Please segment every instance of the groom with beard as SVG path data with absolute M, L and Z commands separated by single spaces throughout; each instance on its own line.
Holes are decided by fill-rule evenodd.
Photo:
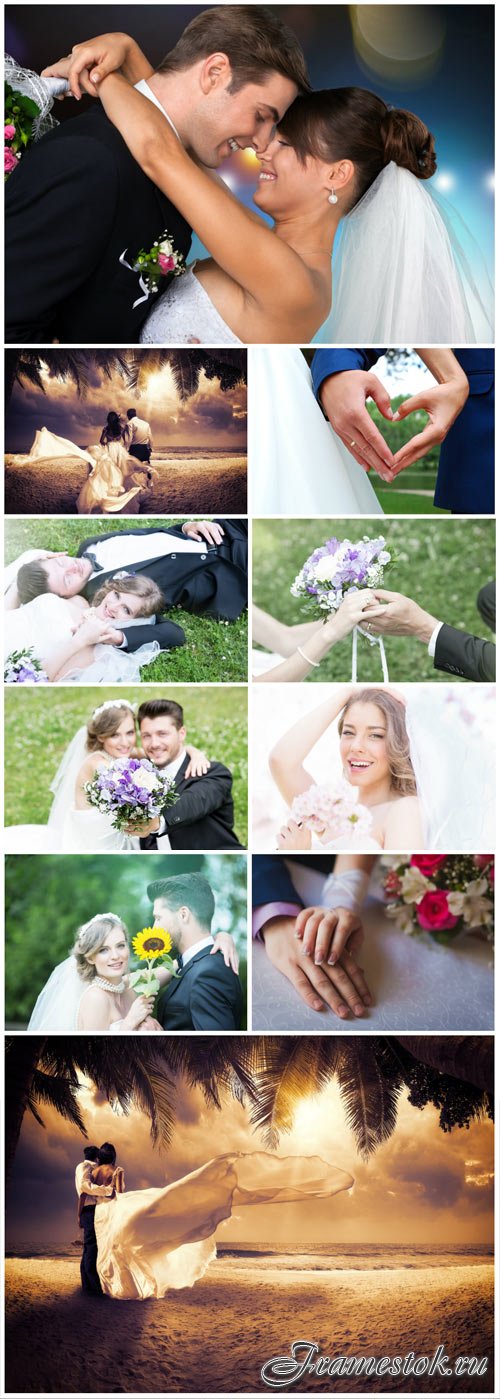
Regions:
M 213 850 L 242 848 L 233 828 L 234 810 L 232 795 L 232 775 L 224 765 L 213 761 L 205 775 L 194 778 L 185 776 L 190 761 L 185 746 L 187 737 L 182 706 L 173 700 L 161 699 L 144 702 L 137 711 L 141 745 L 147 757 L 161 772 L 174 780 L 177 799 L 174 805 L 168 806 L 141 831 L 140 845 L 143 850 L 162 850 L 162 842 L 173 850 Z M 130 833 L 139 834 L 136 826 Z
M 69 599 L 81 593 L 91 604 L 96 592 L 109 580 L 127 574 L 141 574 L 155 581 L 163 594 L 167 608 L 179 607 L 193 614 L 235 620 L 247 605 L 247 520 L 230 519 L 198 522 L 188 521 L 181 526 L 151 526 L 87 538 L 79 545 L 76 558 L 63 554 L 38 554 L 18 567 L 17 577 L 6 596 L 6 607 L 18 607 L 47 592 Z M 137 624 L 117 630 L 115 644 L 131 651 L 156 639 L 162 650 L 181 645 L 186 641 L 182 628 L 172 621 L 156 620 L 155 624 Z
M 213 953 L 213 939 L 211 928 L 215 910 L 215 900 L 210 884 L 201 873 L 180 875 L 154 882 L 148 886 L 147 893 L 154 907 L 154 925 L 169 931 L 179 954 L 179 970 L 161 994 L 157 1004 L 156 1014 L 164 1030 L 240 1030 L 243 1002 L 241 985 L 236 973 L 225 962 L 222 952 Z
M 191 229 L 175 207 L 144 174 L 98 102 L 91 109 L 60 124 L 30 148 L 8 180 L 6 195 L 6 339 L 13 343 L 70 343 L 83 345 L 136 343 L 154 297 L 141 289 L 134 264 L 140 249 L 148 252 L 164 238 L 183 260 L 190 253 Z M 155 73 L 133 40 L 127 39 L 122 72 L 166 117 L 191 155 L 201 164 L 215 170 L 235 149 L 253 147 L 256 152 L 266 149 L 275 126 L 299 92 L 309 88 L 304 56 L 296 36 L 272 11 L 257 5 L 231 5 L 203 11 L 189 25 Z M 97 94 L 87 75 L 81 79 L 86 92 Z M 172 273 L 163 278 L 167 293 Z

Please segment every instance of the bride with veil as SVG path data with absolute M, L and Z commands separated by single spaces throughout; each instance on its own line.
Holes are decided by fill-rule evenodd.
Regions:
M 126 1192 L 123 1168 L 115 1166 L 116 1152 L 107 1143 L 106 1162 L 92 1170 L 92 1184 L 113 1185 L 115 1193 L 111 1199 L 98 1202 L 95 1211 L 95 1229 L 97 1240 L 97 1267 L 103 1293 L 117 1299 L 135 1299 L 162 1298 L 168 1291 L 190 1287 L 203 1276 L 217 1255 L 215 1235 L 217 1227 L 241 1208 L 256 1205 L 306 1202 L 312 1198 L 327 1200 L 354 1185 L 353 1177 L 340 1168 L 317 1157 L 287 1156 L 279 1157 L 268 1152 L 234 1152 L 216 1157 L 162 1188 L 147 1188 Z
M 92 606 L 81 595 L 67 599 L 50 592 L 43 593 L 24 604 L 6 612 L 4 618 L 4 656 L 6 661 L 13 653 L 26 650 L 34 655 L 48 681 L 67 681 L 73 684 L 127 682 L 141 681 L 141 667 L 151 662 L 161 649 L 155 639 L 132 652 L 124 651 L 116 641 L 121 623 L 130 626 L 147 623 L 154 625 L 157 615 L 165 611 L 165 601 L 156 583 L 145 576 L 124 573 L 105 583 L 94 596 Z
M 79 728 L 66 749 L 51 784 L 53 800 L 46 826 L 15 826 L 7 838 L 9 848 L 18 852 L 39 850 L 67 853 L 100 853 L 137 852 L 140 848 L 140 839 L 115 828 L 110 816 L 90 804 L 83 785 L 91 781 L 99 771 L 114 761 L 140 755 L 134 705 L 127 700 L 117 698 L 105 702 L 94 710 L 87 722 Z M 185 745 L 190 760 L 185 776 L 192 777 L 204 776 L 209 767 L 209 762 L 204 753 L 192 745 Z M 168 835 L 163 836 L 163 847 L 169 849 Z
M 488 344 L 493 339 L 493 292 L 467 228 L 422 184 L 433 176 L 437 165 L 433 136 L 419 115 L 393 108 L 372 92 L 353 86 L 298 95 L 280 120 L 268 146 L 258 151 L 262 166 L 253 202 L 273 223 L 273 229 L 240 204 L 221 181 L 217 181 L 189 155 L 186 146 L 196 150 L 196 127 L 178 132 L 156 98 L 152 102 L 135 87 L 154 72 L 141 50 L 128 36 L 114 34 L 76 46 L 71 56 L 44 70 L 58 82 L 69 76 L 77 90 L 79 73 L 85 72 L 88 90 L 97 93 L 87 75 L 99 64 L 98 92 L 106 112 L 144 172 L 191 225 L 210 254 L 173 279 L 166 296 L 155 297 L 144 282 L 147 315 L 141 338 L 146 343 L 308 344 L 326 322 L 328 341 L 364 344 Z M 131 301 L 139 279 L 130 249 Z M 160 72 L 168 108 L 172 74 Z
M 436 851 L 472 852 L 494 847 L 495 814 L 491 775 L 494 758 L 494 714 L 493 687 L 482 687 L 488 692 L 480 696 L 460 690 L 434 692 L 431 686 L 409 687 L 405 694 L 385 688 L 360 688 L 329 686 L 322 704 L 305 713 L 302 701 L 298 720 L 274 743 L 269 759 L 272 776 L 290 812 L 278 834 L 274 835 L 273 845 L 284 851 L 313 848 L 340 849 Z M 352 834 L 340 841 L 326 826 L 315 835 L 290 811 L 295 800 L 325 781 L 340 790 L 356 789 L 358 802 L 369 818 L 369 834 Z M 262 823 L 271 835 L 268 816 Z M 256 712 L 257 730 L 262 719 Z M 312 754 L 311 770 L 305 767 Z

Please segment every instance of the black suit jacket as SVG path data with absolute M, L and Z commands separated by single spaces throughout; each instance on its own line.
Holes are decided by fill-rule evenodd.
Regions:
M 124 564 L 123 571 L 151 577 L 163 591 L 167 607 L 180 607 L 194 614 L 202 614 L 234 621 L 247 605 L 248 582 L 247 577 L 248 527 L 246 520 L 221 520 L 216 521 L 225 529 L 223 543 L 200 553 L 176 553 L 128 566 Z M 164 527 L 160 525 L 123 531 L 123 537 L 164 533 L 185 540 L 181 526 Z M 115 575 L 117 570 L 99 572 L 90 580 L 83 592 L 89 602 L 104 582 Z M 78 548 L 77 557 L 81 556 L 95 545 L 117 536 L 111 533 L 85 539 Z M 142 642 L 158 634 L 146 627 L 147 636 L 142 635 Z
M 160 997 L 156 1014 L 165 1030 L 237 1030 L 241 1028 L 242 1006 L 242 989 L 238 978 L 231 968 L 226 967 L 222 953 L 213 954 L 208 947 L 201 950 L 190 959 L 186 967 L 168 985 Z
M 242 848 L 233 828 L 234 808 L 232 797 L 232 775 L 226 767 L 217 762 L 212 762 L 209 771 L 202 777 L 186 779 L 185 773 L 190 760 L 187 755 L 176 776 L 175 784 L 179 797 L 175 805 L 166 807 L 162 813 L 172 848 L 176 850 L 195 850 L 235 848 Z M 141 838 L 141 849 L 158 849 L 156 835 Z
M 496 676 L 496 648 L 493 643 L 476 637 L 443 623 L 437 636 L 434 660 L 434 668 L 473 681 L 494 681 Z
M 6 341 L 49 344 L 53 339 L 79 345 L 137 344 L 143 321 L 157 298 L 154 294 L 134 309 L 134 302 L 142 297 L 138 275 L 119 264 L 123 252 L 131 266 L 141 248 L 149 250 L 167 229 L 178 252 L 188 256 L 192 231 L 181 215 L 145 175 L 130 154 L 119 132 L 110 122 L 97 102 L 89 111 L 68 120 L 32 146 L 8 180 L 6 191 Z
M 252 904 L 254 908 L 270 903 L 296 903 L 301 906 L 303 902 L 295 888 L 292 878 L 285 862 L 286 857 L 280 854 L 261 855 L 254 856 L 252 862 Z M 293 860 L 319 870 L 326 878 L 332 871 L 336 859 L 331 856 L 321 856 L 301 855 L 293 856 Z

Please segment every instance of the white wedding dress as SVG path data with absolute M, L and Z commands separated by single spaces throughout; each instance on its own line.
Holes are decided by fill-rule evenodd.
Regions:
M 164 295 L 157 300 L 153 299 L 152 308 L 141 330 L 140 343 L 162 345 L 243 345 L 222 318 L 195 273 L 196 263 L 191 265 L 181 276 L 173 279 Z
M 161 1298 L 169 1291 L 190 1287 L 203 1276 L 216 1254 L 215 1231 L 222 1222 L 244 1206 L 306 1202 L 311 1199 L 329 1199 L 341 1191 L 350 1189 L 354 1182 L 348 1173 L 318 1157 L 278 1157 L 266 1152 L 228 1154 L 217 1157 L 180 1179 L 164 1187 L 125 1192 L 108 1201 L 99 1201 L 94 1212 L 98 1252 L 97 1266 L 104 1293 L 119 1300 Z
M 57 458 L 78 457 L 91 467 L 90 475 L 81 490 L 76 503 L 78 514 L 105 513 L 120 513 L 141 491 L 141 486 L 135 486 L 127 491 L 124 490 L 124 477 L 137 466 L 136 458 L 130 458 L 121 441 L 112 442 L 105 446 L 98 444 L 92 445 L 86 450 L 80 448 L 70 440 L 60 436 L 43 427 L 37 430 L 27 460 L 50 460 Z
M 31 649 L 41 664 L 62 643 L 73 635 L 74 615 L 68 601 L 52 593 L 46 593 L 19 608 L 6 612 L 4 616 L 4 658 L 16 651 Z M 66 674 L 62 683 L 81 684 L 138 683 L 141 678 L 141 667 L 151 662 L 160 650 L 158 642 L 154 640 L 131 652 L 125 651 L 115 646 L 102 644 L 94 646 L 94 660 L 81 670 L 75 666 Z M 156 619 L 136 619 L 141 624 L 154 623 Z
M 324 416 L 314 394 L 310 371 L 302 352 L 294 346 L 249 348 L 249 401 L 253 406 L 249 420 L 249 477 L 251 496 L 251 509 L 254 515 L 285 515 L 289 517 L 302 517 L 322 515 L 379 515 L 383 512 L 368 476 L 335 434 Z

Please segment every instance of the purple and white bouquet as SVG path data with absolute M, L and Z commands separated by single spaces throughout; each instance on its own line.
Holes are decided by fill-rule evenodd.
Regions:
M 291 595 L 305 601 L 304 610 L 313 612 L 315 616 L 322 613 L 330 614 L 338 609 L 347 593 L 359 589 L 380 587 L 383 582 L 385 568 L 394 562 L 394 556 L 386 547 L 386 539 L 382 536 L 372 539 L 366 536 L 354 543 L 348 539 L 339 540 L 333 536 L 308 557 L 290 589 Z
M 114 828 L 120 831 L 134 825 L 139 828 L 149 823 L 167 806 L 172 806 L 178 799 L 174 779 L 159 772 L 149 760 L 132 758 L 115 760 L 105 767 L 101 767 L 92 779 L 84 785 L 84 790 L 91 805 L 113 818 L 111 823 Z
M 314 833 L 321 836 L 327 831 L 329 841 L 342 841 L 350 842 L 368 834 L 372 826 L 372 819 L 370 811 L 358 802 L 358 790 L 342 778 L 335 784 L 313 785 L 293 799 L 291 814 L 297 823 L 301 823 Z
M 43 683 L 49 683 L 49 678 L 35 655 L 32 647 L 10 653 L 5 662 L 4 671 L 4 683 L 8 684 Z

